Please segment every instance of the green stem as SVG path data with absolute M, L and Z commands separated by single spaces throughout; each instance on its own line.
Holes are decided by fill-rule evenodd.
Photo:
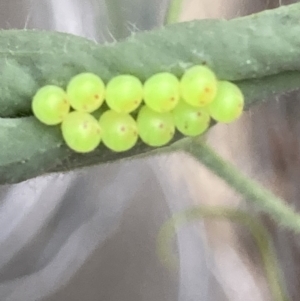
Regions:
M 197 160 L 202 163 L 214 173 L 220 177 L 238 192 L 246 199 L 257 205 L 258 209 L 268 214 L 278 223 L 298 233 L 300 232 L 300 215 L 299 215 L 281 199 L 273 194 L 268 190 L 261 186 L 256 182 L 243 175 L 239 170 L 224 160 L 209 147 L 205 143 L 195 140 L 192 143 L 185 146 L 185 150 L 193 156 Z
M 132 157 L 143 154 L 149 155 L 152 148 L 140 142 L 135 147 L 127 152 L 115 153 L 101 146 L 91 153 L 84 155 L 71 152 L 65 145 L 58 128 L 42 126 L 32 115 L 31 101 L 38 88 L 50 84 L 65 88 L 71 78 L 81 72 L 91 72 L 100 76 L 106 84 L 112 77 L 121 74 L 130 74 L 136 76 L 143 82 L 155 73 L 170 72 L 180 78 L 187 68 L 196 64 L 207 64 L 216 74 L 219 79 L 233 81 L 240 86 L 244 94 L 247 108 L 257 100 L 261 102 L 273 95 L 281 95 L 299 88 L 300 78 L 300 3 L 269 10 L 254 15 L 232 20 L 201 20 L 171 25 L 155 30 L 132 35 L 128 39 L 115 43 L 100 45 L 79 37 L 61 33 L 21 30 L 0 30 L 0 63 L 1 69 L 0 96 L 0 128 L 1 140 L 0 163 L 0 184 L 16 183 L 51 172 L 62 172 L 88 166 Z M 118 18 L 113 8 L 120 9 L 116 0 L 106 0 L 107 5 L 111 5 L 110 12 L 114 18 Z M 124 22 L 120 19 L 117 27 L 121 30 Z M 174 141 L 183 138 L 177 135 Z M 14 78 L 19 78 L 16 86 Z
M 166 14 L 165 24 L 168 24 L 177 23 L 179 19 L 182 8 L 183 0 L 171 0 L 170 3 L 167 15 Z
M 232 221 L 240 223 L 247 227 L 251 233 L 259 249 L 262 259 L 270 289 L 275 301 L 287 301 L 287 298 L 281 283 L 281 275 L 275 253 L 272 249 L 270 236 L 262 224 L 257 219 L 242 211 L 228 208 L 226 207 L 220 207 L 203 206 L 192 208 L 176 214 L 163 225 L 159 233 L 157 241 L 157 251 L 162 261 L 172 267 L 176 264 L 177 266 L 177 261 L 173 256 L 169 256 L 172 254 L 171 247 L 171 241 L 176 233 L 176 228 L 189 222 L 203 218 L 216 218 L 229 219 Z

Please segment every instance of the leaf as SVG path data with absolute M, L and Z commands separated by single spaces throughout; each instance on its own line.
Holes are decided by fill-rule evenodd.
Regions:
M 74 154 L 64 146 L 58 128 L 45 127 L 35 121 L 30 110 L 31 99 L 38 87 L 47 84 L 54 84 L 64 87 L 72 76 L 85 71 L 93 72 L 101 76 L 105 82 L 118 74 L 130 73 L 144 80 L 155 73 L 162 71 L 171 72 L 180 77 L 187 68 L 196 64 L 206 64 L 214 70 L 219 78 L 234 81 L 242 88 L 246 96 L 247 108 L 257 100 L 261 101 L 275 94 L 282 94 L 299 88 L 300 70 L 300 4 L 295 4 L 249 16 L 228 21 L 224 20 L 203 20 L 176 24 L 152 31 L 133 35 L 124 41 L 107 45 L 98 45 L 86 39 L 62 33 L 12 30 L 0 31 L 0 70 L 1 74 L 0 91 L 0 131 L 2 145 L 0 153 L 0 183 L 14 183 L 53 171 L 65 171 L 80 167 L 129 157 L 150 151 L 149 147 L 139 144 L 134 150 L 120 154 L 115 154 L 103 147 L 91 154 L 85 155 Z M 25 115 L 29 117 L 8 119 Z M 175 140 L 181 138 L 180 134 Z

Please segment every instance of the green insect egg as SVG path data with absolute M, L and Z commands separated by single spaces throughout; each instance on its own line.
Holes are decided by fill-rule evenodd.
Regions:
M 104 101 L 105 91 L 105 87 L 104 83 L 100 77 L 92 73 L 82 73 L 73 77 L 69 82 L 67 86 L 67 92 L 72 108 L 78 111 L 90 113 L 98 109 L 102 105 Z
M 210 122 L 210 115 L 205 111 L 200 108 L 194 107 L 188 104 L 183 101 L 181 101 L 172 112 L 175 125 L 178 131 L 187 136 L 197 136 L 202 134 L 208 129 Z
M 124 113 L 119 113 L 112 110 L 109 110 L 101 115 L 99 122 L 100 126 L 103 131 L 102 142 L 103 140 L 104 145 L 113 151 L 117 152 L 121 152 L 126 151 L 132 148 L 136 143 L 138 139 L 138 131 L 136 122 L 131 115 Z
M 70 111 L 70 104 L 68 100 L 68 96 L 62 88 L 56 86 L 50 85 L 46 85 L 38 90 L 34 96 L 32 101 L 32 105 L 31 105 L 34 116 L 41 122 L 47 125 L 56 125 L 62 122 L 65 117 Z
M 83 112 L 73 111 L 67 115 L 62 123 L 61 128 L 62 134 L 65 142 L 70 148 L 76 152 L 81 153 L 87 153 L 92 151 L 97 148 L 101 141 L 102 131 L 99 124 L 98 120 L 91 115 L 87 113 Z
M 129 113 L 133 111 L 138 108 L 142 101 L 143 97 L 143 86 L 140 80 L 134 76 L 128 75 L 119 75 L 110 80 L 106 87 L 106 97 L 105 95 L 107 105 L 113 110 L 120 113 Z
M 216 96 L 212 103 L 208 106 L 209 112 L 212 118 L 219 122 L 228 123 L 232 122 L 239 118 L 242 114 L 244 105 L 244 97 L 241 91 L 238 86 L 230 82 L 226 81 L 220 81 L 218 84 L 218 91 Z
M 137 123 L 138 127 L 139 135 L 142 141 L 146 144 L 155 147 L 159 147 L 165 145 L 171 141 L 175 133 L 175 127 L 171 112 L 159 113 L 152 110 L 147 106 L 143 106 L 139 112 L 137 119 Z
M 170 112 L 178 104 L 180 96 L 179 89 L 179 81 L 176 76 L 170 73 L 165 72 L 159 73 L 152 76 L 144 83 L 144 101 L 148 107 L 157 112 L 161 113 L 166 112 Z
M 182 77 L 180 82 L 180 86 L 181 98 L 189 104 L 196 107 L 202 107 L 207 105 L 212 102 L 216 95 L 217 91 L 217 79 L 213 71 L 212 71 L 206 66 L 197 65 L 187 70 Z

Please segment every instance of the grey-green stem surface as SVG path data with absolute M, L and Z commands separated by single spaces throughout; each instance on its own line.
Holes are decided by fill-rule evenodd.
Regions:
M 272 95 L 281 94 L 297 89 L 300 85 L 300 4 L 294 4 L 246 17 L 230 20 L 202 20 L 171 25 L 152 31 L 133 35 L 126 40 L 116 43 L 99 46 L 92 41 L 66 34 L 49 32 L 10 30 L 0 32 L 0 70 L 1 74 L 0 91 L 0 137 L 1 141 L 0 160 L 0 184 L 15 183 L 53 171 L 66 171 L 81 167 L 139 155 L 151 151 L 150 147 L 140 143 L 132 150 L 125 153 L 114 153 L 101 146 L 92 153 L 84 155 L 74 153 L 65 146 L 58 127 L 49 127 L 41 125 L 31 114 L 30 107 L 32 97 L 38 88 L 46 84 L 55 84 L 64 87 L 72 76 L 85 71 L 93 72 L 101 76 L 106 82 L 118 74 L 130 73 L 143 80 L 160 71 L 169 71 L 180 77 L 187 68 L 196 64 L 206 64 L 214 70 L 219 78 L 234 81 L 239 85 L 245 94 L 247 108 L 256 101 L 262 101 Z M 174 141 L 183 137 L 177 135 Z

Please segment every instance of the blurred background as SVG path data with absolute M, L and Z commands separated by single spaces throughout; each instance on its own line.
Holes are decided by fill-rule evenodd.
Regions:
M 258 251 L 247 230 L 227 222 L 202 221 L 183 227 L 179 232 L 174 248 L 180 261 L 180 269 L 175 273 L 170 271 L 159 262 L 156 252 L 156 238 L 159 228 L 173 213 L 196 204 L 225 205 L 241 207 L 250 211 L 244 201 L 221 181 L 185 154 L 170 155 L 98 166 L 74 172 L 44 176 L 18 184 L 0 187 L 0 301 L 7 301 L 155 301 L 226 301 L 265 301 L 272 300 L 268 289 Z M 209 133 L 208 142 L 223 156 L 248 175 L 257 180 L 299 209 L 298 203 L 300 166 L 299 155 L 299 93 L 292 93 L 282 98 L 272 99 L 251 109 L 239 121 L 229 125 L 217 125 Z M 153 29 L 163 25 L 169 1 L 162 0 L 0 0 L 0 28 L 39 29 L 66 32 L 86 37 L 102 43 L 125 38 L 133 32 Z M 184 0 L 180 21 L 209 18 L 234 18 L 298 1 L 272 0 Z M 278 228 L 267 218 L 262 220 L 272 234 L 290 299 L 298 301 L 299 279 L 299 243 L 291 233 Z

